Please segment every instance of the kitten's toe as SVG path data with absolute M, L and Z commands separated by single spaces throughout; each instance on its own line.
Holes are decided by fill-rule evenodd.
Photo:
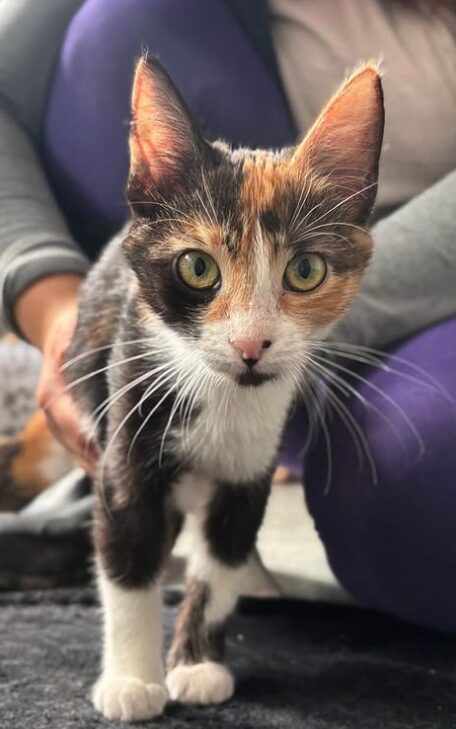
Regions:
M 164 688 L 157 684 L 146 684 L 140 680 L 132 677 L 110 678 L 101 677 L 94 687 L 92 697 L 95 708 L 103 714 L 107 719 L 133 722 L 142 721 L 153 718 L 162 714 L 167 700 L 167 694 Z
M 208 661 L 193 665 L 180 665 L 169 672 L 166 679 L 166 684 L 171 698 L 184 703 L 215 704 L 224 702 L 231 698 L 234 692 L 234 679 L 229 670 L 222 664 Z

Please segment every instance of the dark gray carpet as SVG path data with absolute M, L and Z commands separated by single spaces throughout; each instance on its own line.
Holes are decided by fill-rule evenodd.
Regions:
M 400 623 L 377 614 L 352 609 L 291 602 L 245 601 L 231 623 L 229 634 L 229 657 L 239 682 L 236 698 L 225 706 L 205 708 L 169 705 L 164 718 L 146 726 L 176 729 L 456 729 L 456 639 Z M 86 697 L 96 674 L 99 654 L 99 616 L 92 591 L 63 591 L 0 594 L 0 729 L 88 729 L 111 726 L 127 726 L 106 722 L 93 711 Z M 177 608 L 172 603 L 164 609 L 168 636 Z

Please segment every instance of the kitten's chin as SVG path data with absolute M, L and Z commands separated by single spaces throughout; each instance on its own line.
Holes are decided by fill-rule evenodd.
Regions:
M 257 372 L 253 370 L 246 370 L 246 371 L 236 375 L 235 379 L 241 387 L 258 387 L 265 383 L 277 379 L 277 376 L 274 374 Z

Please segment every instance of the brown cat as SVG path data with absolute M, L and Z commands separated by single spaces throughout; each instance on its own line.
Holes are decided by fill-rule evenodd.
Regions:
M 376 67 L 368 64 L 357 71 L 334 96 L 300 145 L 277 152 L 231 149 L 221 142 L 210 144 L 201 137 L 172 81 L 157 63 L 140 60 L 134 80 L 130 144 L 131 170 L 127 193 L 133 215 L 127 233 L 111 243 L 83 286 L 79 320 L 66 369 L 83 412 L 95 419 L 94 429 L 103 455 L 95 481 L 97 500 L 94 531 L 98 577 L 104 612 L 104 652 L 102 674 L 93 691 L 94 704 L 107 718 L 134 721 L 160 715 L 168 697 L 186 702 L 217 703 L 231 698 L 235 680 L 222 659 L 225 622 L 235 605 L 241 578 L 252 553 L 264 512 L 286 417 L 306 374 L 306 357 L 313 340 L 320 340 L 354 299 L 370 256 L 372 241 L 364 226 L 374 205 L 384 117 L 381 83 Z M 188 584 L 167 663 L 166 679 L 161 655 L 160 576 L 183 519 L 189 513 L 193 522 L 196 542 L 188 565 Z

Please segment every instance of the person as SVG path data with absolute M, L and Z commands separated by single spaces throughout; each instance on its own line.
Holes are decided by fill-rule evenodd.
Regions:
M 362 4 L 353 0 L 252 0 L 248 4 L 240 0 L 84 0 L 5 0 L 0 11 L 0 261 L 3 324 L 43 351 L 43 362 L 37 396 L 56 435 L 90 474 L 96 465 L 96 447 L 83 441 L 77 407 L 67 393 L 59 368 L 76 321 L 80 282 L 105 241 L 119 228 L 128 215 L 122 193 L 128 167 L 126 144 L 129 94 L 133 64 L 143 46 L 160 58 L 181 90 L 203 131 L 211 138 L 221 137 L 235 145 L 282 147 L 306 130 L 339 80 L 362 59 L 383 57 L 387 122 L 378 196 L 372 265 L 356 303 L 331 335 L 332 342 L 381 350 L 395 345 L 415 335 L 408 355 L 435 378 L 443 376 L 448 392 L 456 394 L 456 381 L 449 368 L 456 349 L 456 260 L 454 204 L 456 189 L 456 12 L 445 0 L 370 0 Z M 418 398 L 404 385 L 407 373 L 395 383 L 386 383 L 401 410 L 420 405 L 419 418 L 430 418 L 424 467 L 409 462 L 399 467 L 398 444 L 382 437 L 381 420 L 364 411 L 361 427 L 372 434 L 379 486 L 375 491 L 347 460 L 347 436 L 336 424 L 331 431 L 337 479 L 324 497 L 321 475 L 326 457 L 321 439 L 306 458 L 306 487 L 308 502 L 338 579 L 363 603 L 424 624 L 454 630 L 456 626 L 456 598 L 442 600 L 456 562 L 456 549 L 448 515 L 456 512 L 448 474 L 455 471 L 454 451 L 447 442 L 454 429 L 452 405 L 435 390 L 423 388 Z M 293 468 L 300 468 L 299 456 L 305 436 L 302 411 L 298 411 L 290 425 L 284 458 Z M 419 508 L 411 508 L 415 494 L 410 484 L 421 473 Z M 421 546 L 419 571 L 415 561 L 417 541 Z

